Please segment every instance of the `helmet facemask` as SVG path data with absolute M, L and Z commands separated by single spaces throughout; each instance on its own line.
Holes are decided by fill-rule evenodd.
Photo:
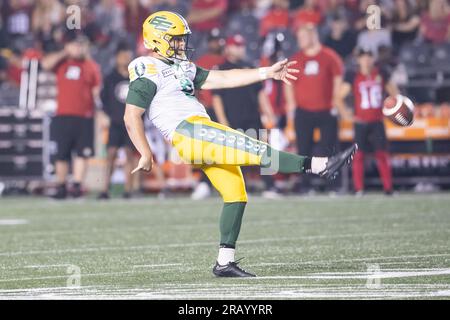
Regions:
M 187 61 L 191 60 L 193 52 L 196 49 L 189 47 L 189 43 L 190 33 L 187 33 L 182 35 L 168 35 L 168 34 L 164 36 L 164 40 L 168 42 L 170 49 L 166 53 L 167 58 L 176 60 L 181 61 Z

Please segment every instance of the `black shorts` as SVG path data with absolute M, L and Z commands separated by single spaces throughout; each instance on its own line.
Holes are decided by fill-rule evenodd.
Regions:
M 133 144 L 129 136 L 124 123 L 117 123 L 111 122 L 109 129 L 108 140 L 107 146 L 110 147 L 117 147 L 115 148 L 126 147 L 133 148 Z
M 306 156 L 331 156 L 337 152 L 338 133 L 337 118 L 330 113 L 330 111 L 322 111 L 312 112 L 297 108 L 295 116 L 295 127 L 297 142 L 298 154 Z M 317 146 L 317 151 L 313 153 L 313 148 L 314 144 L 313 135 L 315 127 L 320 129 L 320 140 Z
M 93 140 L 94 136 L 94 122 L 92 118 L 86 118 L 74 116 L 57 116 L 52 119 L 51 126 L 51 135 L 52 139 L 56 144 L 56 154 L 55 156 L 56 160 L 67 161 L 71 159 L 72 152 L 76 152 L 77 156 L 85 158 L 92 157 L 94 154 Z
M 358 145 L 359 149 L 364 152 L 370 152 L 382 150 L 387 150 L 387 139 L 384 124 L 381 120 L 376 122 L 365 123 L 359 122 L 355 122 L 354 127 L 355 141 Z

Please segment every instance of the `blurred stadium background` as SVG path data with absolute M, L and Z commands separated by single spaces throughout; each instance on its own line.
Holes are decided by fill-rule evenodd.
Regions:
M 138 56 L 144 49 L 140 40 L 141 22 L 147 15 L 157 10 L 165 9 L 179 12 L 192 20 L 193 45 L 196 49 L 194 60 L 201 58 L 207 51 L 207 42 L 212 30 L 219 30 L 219 36 L 225 38 L 240 32 L 246 40 L 248 61 L 257 67 L 276 50 L 282 56 L 289 57 L 298 50 L 293 29 L 298 19 L 308 19 L 318 24 L 322 42 L 337 51 L 344 61 L 347 70 L 355 67 L 354 47 L 367 44 L 376 51 L 379 64 L 390 69 L 393 81 L 416 103 L 414 126 L 400 127 L 386 122 L 395 186 L 396 190 L 434 191 L 450 187 L 450 42 L 450 15 L 448 3 L 443 0 L 388 0 L 382 1 L 356 0 L 272 0 L 217 0 L 211 1 L 141 0 L 66 1 L 50 0 L 2 0 L 1 5 L 0 36 L 0 176 L 3 195 L 20 193 L 45 194 L 54 181 L 54 168 L 52 158 L 52 145 L 49 127 L 56 105 L 55 99 L 57 92 L 54 75 L 40 68 L 39 62 L 42 56 L 62 48 L 67 18 L 66 7 L 74 3 L 81 8 L 81 31 L 89 38 L 91 55 L 100 66 L 104 77 L 114 68 L 114 55 L 118 46 L 125 41 Z M 135 189 L 144 192 L 190 192 L 199 178 L 189 167 L 169 162 L 170 147 L 149 127 L 159 165 L 156 174 L 135 180 Z M 90 159 L 85 189 L 90 192 L 100 191 L 105 169 L 107 129 L 101 116 L 96 116 L 95 156 Z M 381 9 L 381 30 L 367 30 L 367 6 L 377 4 Z M 367 189 L 380 189 L 376 166 L 369 161 L 366 175 Z M 350 142 L 353 136 L 352 123 L 342 120 L 340 124 L 339 138 L 341 145 Z M 265 187 L 258 177 L 247 176 L 250 191 L 261 191 Z M 113 184 L 121 185 L 123 178 L 121 167 L 123 155 L 118 160 L 118 168 L 113 176 Z M 288 193 L 293 183 L 285 177 L 277 177 L 277 186 Z M 343 192 L 352 190 L 349 170 L 340 182 Z M 206 19 L 195 15 L 197 9 L 211 12 Z M 283 117 L 283 108 L 275 112 Z
M 311 298 L 448 298 L 450 294 L 448 190 L 450 186 L 450 8 L 446 0 L 80 0 L 0 0 L 0 195 L 0 298 L 122 298 L 179 299 L 264 298 L 287 299 Z M 62 48 L 66 31 L 67 7 L 74 4 L 81 8 L 81 32 L 89 39 L 91 56 L 100 65 L 103 78 L 114 68 L 116 50 L 126 42 L 136 56 L 145 53 L 140 37 L 142 21 L 155 10 L 173 10 L 185 15 L 191 22 L 196 61 L 207 55 L 209 38 L 222 39 L 240 33 L 246 40 L 248 62 L 257 67 L 273 57 L 289 57 L 298 50 L 294 29 L 299 20 L 305 19 L 318 25 L 321 41 L 338 52 L 349 71 L 356 66 L 354 51 L 358 46 L 373 48 L 380 66 L 389 70 L 393 81 L 415 102 L 415 121 L 411 127 L 400 127 L 386 121 L 396 197 L 384 198 L 375 162 L 367 158 L 366 189 L 376 191 L 361 198 L 352 196 L 351 169 L 344 169 L 337 186 L 344 196 L 300 197 L 295 187 L 299 182 L 295 176 L 275 176 L 275 184 L 285 197 L 279 202 L 254 196 L 265 190 L 264 180 L 250 171 L 246 176 L 250 199 L 240 240 L 239 257 L 246 256 L 245 266 L 260 276 L 251 282 L 244 280 L 218 282 L 210 272 L 217 246 L 219 198 L 194 201 L 187 198 L 201 180 L 200 174 L 185 165 L 170 161 L 171 148 L 148 124 L 148 132 L 158 165 L 152 174 L 134 177 L 134 200 L 93 201 L 102 190 L 106 175 L 108 124 L 100 110 L 95 116 L 95 154 L 89 161 L 84 189 L 87 200 L 58 202 L 43 199 L 53 193 L 56 185 L 54 158 L 55 145 L 49 130 L 56 108 L 57 83 L 55 75 L 43 69 L 40 62 L 43 57 Z M 116 197 L 123 191 L 125 155 L 121 152 L 112 179 L 112 195 Z M 339 119 L 339 144 L 343 147 L 353 140 L 353 123 Z M 368 6 L 374 4 L 381 9 L 380 29 L 370 30 L 366 27 Z M 282 98 L 267 82 L 265 88 L 279 118 L 286 116 Z M 381 278 L 381 285 L 365 281 L 375 274 Z M 284 148 L 295 152 L 295 145 L 291 140 Z M 81 286 L 76 280 L 76 273 L 81 271 Z M 323 190 L 321 181 L 315 181 L 319 190 Z

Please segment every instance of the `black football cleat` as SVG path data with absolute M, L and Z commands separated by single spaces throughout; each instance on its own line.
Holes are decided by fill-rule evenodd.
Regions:
M 69 195 L 72 197 L 76 199 L 82 197 L 83 195 L 83 191 L 80 185 L 74 185 L 72 189 L 70 190 Z
M 131 193 L 127 192 L 125 192 L 122 194 L 122 198 L 125 199 L 130 199 L 132 197 Z
M 229 262 L 228 264 L 224 265 L 219 265 L 217 261 L 214 267 L 213 268 L 213 274 L 218 277 L 256 277 L 256 275 L 245 271 L 238 266 L 238 261 L 234 262 Z
M 340 168 L 345 164 L 350 164 L 353 159 L 353 157 L 356 152 L 358 148 L 357 144 L 353 144 L 352 146 L 345 150 L 329 158 L 327 162 L 326 167 L 323 171 L 319 173 L 320 176 L 330 180 L 335 179 L 339 173 Z
M 110 198 L 110 196 L 108 192 L 102 192 L 97 196 L 97 200 L 109 200 Z
M 56 193 L 51 196 L 51 198 L 58 200 L 62 200 L 66 199 L 67 195 L 67 189 L 65 184 L 62 184 L 58 186 L 56 190 Z

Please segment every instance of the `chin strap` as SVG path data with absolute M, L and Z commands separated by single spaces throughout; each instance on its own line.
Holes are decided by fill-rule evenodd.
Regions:
M 171 60 L 171 59 L 164 56 L 159 52 L 157 51 L 155 51 L 159 56 L 161 59 L 169 63 L 170 64 L 174 64 L 175 62 Z

